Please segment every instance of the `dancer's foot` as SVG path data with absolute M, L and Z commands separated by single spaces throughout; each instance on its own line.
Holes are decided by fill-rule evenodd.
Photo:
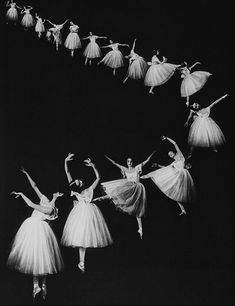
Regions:
M 33 300 L 34 300 L 36 296 L 41 290 L 41 289 L 38 285 L 34 287 L 33 290 Z
M 47 289 L 46 284 L 43 284 L 42 287 L 42 295 L 44 300 L 45 300 L 47 293 Z
M 179 215 L 186 215 L 186 211 L 184 210 L 183 209 Z
M 213 148 L 213 151 L 216 153 L 219 151 L 215 148 Z
M 84 262 L 79 262 L 78 267 L 84 274 L 85 271 L 85 267 Z
M 142 239 L 143 233 L 142 228 L 140 228 L 139 227 L 138 232 L 140 236 L 140 239 Z

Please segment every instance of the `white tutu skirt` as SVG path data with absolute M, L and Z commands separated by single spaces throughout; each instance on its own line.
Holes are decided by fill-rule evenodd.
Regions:
M 13 7 L 14 8 L 9 8 L 7 11 L 6 15 L 7 19 L 15 21 L 18 19 L 18 13 L 17 9 Z
M 204 117 L 197 116 L 193 122 L 191 126 L 189 131 L 188 142 L 190 145 L 202 147 L 212 147 L 216 146 L 221 145 L 225 142 L 225 138 L 220 128 L 212 118 L 210 117 L 202 118 Z
M 95 42 L 89 42 L 84 51 L 83 55 L 88 58 L 92 59 L 93 58 L 97 58 L 101 56 L 101 51 L 99 45 Z
M 147 64 L 144 59 L 143 57 L 139 57 L 139 58 L 135 60 L 129 65 L 128 70 L 128 76 L 131 78 L 135 79 L 139 79 L 143 78 L 146 72 L 147 68 Z
M 55 236 L 51 228 L 46 221 L 43 221 L 33 217 L 29 217 L 22 224 L 17 233 L 14 240 L 7 264 L 23 273 L 35 275 L 43 275 L 56 273 L 63 268 L 63 262 L 59 247 Z
M 150 66 L 145 76 L 145 80 L 144 82 L 146 86 L 158 86 L 164 83 L 170 79 L 173 75 L 175 71 L 175 70 L 178 65 L 171 64 L 167 63 L 162 63 L 164 64 L 157 64 Z
M 69 33 L 65 41 L 65 47 L 71 50 L 75 50 L 76 49 L 81 48 L 81 42 L 78 34 L 76 33 Z
M 115 69 L 120 67 L 124 66 L 123 56 L 121 52 L 118 50 L 112 50 L 107 53 L 102 60 L 103 63 L 111 68 Z
M 45 32 L 45 27 L 43 23 L 41 22 L 37 22 L 35 26 L 35 31 L 39 33 Z
M 168 197 L 173 200 L 180 202 L 191 202 L 194 200 L 195 194 L 194 184 L 191 176 L 188 170 L 184 168 L 180 169 L 177 169 L 171 165 L 163 167 L 154 171 L 150 173 L 150 177 L 160 190 Z
M 70 213 L 65 224 L 61 241 L 62 244 L 66 246 L 75 247 L 94 248 L 107 246 L 113 243 L 112 238 L 109 231 L 103 216 L 101 212 L 98 207 L 94 204 L 90 203 L 77 203 L 73 208 Z
M 181 84 L 181 89 L 180 89 L 182 98 L 183 97 L 186 97 L 191 95 L 200 90 L 204 85 L 211 74 L 211 73 L 203 71 L 196 71 L 192 73 L 187 75 L 183 80 Z
M 136 217 L 141 217 L 144 215 L 146 207 L 146 192 L 144 186 L 140 182 L 130 181 L 126 179 L 122 179 L 118 180 L 107 182 L 101 184 L 106 194 L 111 198 L 115 205 L 117 209 L 127 213 Z
M 33 16 L 30 14 L 25 14 L 21 21 L 21 25 L 25 27 L 30 27 L 34 25 L 34 23 Z

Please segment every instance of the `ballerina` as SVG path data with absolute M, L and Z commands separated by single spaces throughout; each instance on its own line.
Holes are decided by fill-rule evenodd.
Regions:
M 6 7 L 10 7 L 9 8 L 6 13 L 6 17 L 7 21 L 12 21 L 16 23 L 16 22 L 18 19 L 18 13 L 17 8 L 22 10 L 22 8 L 17 5 L 13 0 L 9 1 L 7 1 Z
M 143 57 L 140 56 L 136 53 L 135 52 L 136 39 L 134 39 L 133 45 L 129 55 L 127 56 L 125 56 L 125 58 L 129 58 L 129 64 L 127 76 L 123 82 L 124 84 L 128 79 L 129 78 L 135 79 L 139 79 L 143 78 L 146 72 L 147 68 L 147 64 Z
M 157 165 L 161 168 L 140 177 L 142 179 L 151 178 L 160 190 L 168 197 L 173 200 L 177 202 L 181 210 L 180 216 L 187 213 L 182 203 L 186 203 L 194 201 L 194 184 L 191 176 L 188 170 L 191 166 L 189 164 L 185 165 L 185 159 L 176 142 L 168 137 L 163 136 L 161 140 L 167 140 L 173 144 L 175 148 L 176 152 L 175 154 L 173 151 L 168 152 L 168 154 L 174 161 L 167 166 Z
M 106 195 L 101 197 L 96 198 L 97 201 L 109 198 L 113 201 L 117 209 L 136 217 L 138 225 L 138 232 L 141 239 L 143 235 L 142 218 L 145 212 L 146 208 L 146 192 L 143 184 L 139 182 L 139 178 L 142 171 L 142 167 L 149 162 L 150 159 L 155 152 L 155 150 L 146 160 L 134 167 L 133 166 L 133 162 L 131 158 L 127 158 L 127 168 L 117 163 L 107 156 L 105 156 L 109 161 L 120 169 L 124 179 L 115 180 L 101 183 Z
M 182 65 L 179 65 L 167 63 L 167 58 L 163 56 L 163 60 L 161 62 L 157 55 L 159 54 L 159 50 L 153 50 L 154 54 L 151 59 L 151 62 L 147 62 L 148 65 L 150 65 L 146 73 L 144 81 L 145 86 L 149 86 L 150 88 L 149 92 L 150 94 L 154 94 L 153 89 L 157 86 L 161 85 L 168 81 L 173 75 L 176 69 L 177 68 L 181 66 Z
M 97 58 L 101 56 L 101 51 L 99 46 L 96 42 L 97 39 L 107 39 L 107 37 L 103 36 L 99 36 L 95 35 L 91 32 L 89 32 L 89 36 L 81 39 L 85 40 L 87 39 L 91 40 L 90 41 L 87 45 L 85 50 L 84 51 L 83 55 L 85 56 L 85 64 L 87 64 L 89 58 L 89 63 L 91 66 L 92 59 Z
M 67 219 L 64 228 L 61 243 L 66 246 L 77 248 L 79 249 L 79 260 L 78 267 L 83 273 L 85 270 L 85 257 L 86 249 L 89 248 L 105 247 L 113 243 L 111 235 L 101 212 L 97 206 L 92 203 L 93 193 L 94 190 L 98 184 L 100 179 L 99 174 L 95 166 L 89 158 L 84 161 L 86 166 L 91 167 L 96 175 L 96 179 L 90 187 L 85 189 L 80 192 L 71 191 L 71 196 L 75 196 L 77 200 L 74 200 L 74 206 Z M 69 153 L 65 160 L 65 171 L 70 186 L 75 184 L 77 188 L 82 188 L 83 182 L 77 179 L 73 181 L 71 175 L 68 170 L 67 162 L 73 160 L 74 154 Z
M 222 131 L 215 121 L 210 117 L 210 111 L 213 106 L 223 99 L 227 97 L 227 93 L 225 95 L 216 100 L 207 107 L 203 108 L 200 107 L 200 104 L 195 103 L 193 104 L 186 122 L 184 126 L 187 127 L 192 115 L 194 120 L 190 128 L 188 138 L 188 142 L 190 146 L 190 150 L 188 158 L 190 158 L 195 147 L 212 147 L 215 153 L 217 151 L 216 146 L 221 145 L 225 142 L 225 138 Z
M 35 32 L 38 33 L 38 34 L 39 39 L 44 31 L 45 33 L 45 25 L 44 27 L 45 19 L 44 22 L 40 16 L 36 14 L 35 17 L 37 21 L 36 22 L 35 28 Z
M 21 12 L 21 14 L 25 14 L 24 15 L 21 21 L 21 25 L 26 29 L 33 26 L 34 25 L 34 21 L 33 17 L 30 12 L 30 11 L 34 8 L 28 5 L 27 7 L 24 6 Z
M 59 45 L 62 44 L 61 31 L 63 27 L 69 20 L 68 18 L 64 23 L 60 24 L 54 24 L 50 21 L 47 18 L 47 22 L 51 24 L 53 27 L 48 29 L 46 34 L 48 41 L 49 39 L 50 41 L 51 35 L 53 35 L 55 46 L 56 44 L 56 49 L 58 52 Z
M 106 46 L 102 46 L 101 48 L 111 48 L 112 50 L 108 52 L 100 62 L 98 62 L 98 66 L 101 63 L 103 63 L 109 67 L 113 69 L 113 74 L 115 77 L 115 73 L 116 69 L 121 67 L 124 66 L 123 56 L 121 52 L 118 48 L 120 47 L 118 46 L 130 46 L 127 44 L 114 43 L 112 40 L 109 40 L 110 44 Z
M 181 75 L 182 81 L 180 90 L 181 92 L 181 97 L 186 97 L 186 105 L 188 108 L 189 104 L 189 96 L 190 96 L 200 90 L 205 84 L 208 79 L 212 74 L 208 72 L 204 71 L 195 71 L 191 74 L 191 69 L 196 65 L 202 63 L 198 62 L 195 62 L 192 66 L 188 67 L 187 66 L 187 62 L 184 62 L 184 67 L 179 68 Z
M 74 50 L 81 48 L 81 41 L 79 36 L 78 33 L 79 26 L 75 24 L 71 21 L 70 22 L 70 26 L 69 28 L 70 32 L 67 37 L 65 41 L 65 46 L 66 48 L 71 50 L 71 55 L 73 58 L 74 54 Z
M 35 204 L 26 196 L 21 192 L 17 192 L 13 191 L 11 194 L 15 195 L 16 198 L 21 196 L 28 206 L 34 209 L 30 217 L 25 220 L 21 225 L 15 237 L 10 254 L 8 258 L 7 264 L 23 273 L 33 275 L 33 300 L 42 289 L 43 299 L 45 299 L 47 294 L 46 277 L 49 274 L 56 273 L 61 270 L 63 266 L 63 262 L 58 243 L 56 238 L 50 226 L 48 225 L 47 220 L 55 220 L 58 216 L 58 210 L 55 206 L 55 202 L 57 198 L 63 196 L 63 194 L 58 192 L 54 193 L 51 201 L 46 196 L 41 193 L 36 184 L 25 170 L 23 168 L 22 171 L 26 176 L 32 188 L 33 188 L 40 200 L 40 204 Z M 39 280 L 40 276 L 42 280 L 42 287 L 39 286 Z

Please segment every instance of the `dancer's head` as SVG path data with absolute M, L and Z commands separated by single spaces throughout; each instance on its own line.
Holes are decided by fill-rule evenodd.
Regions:
M 192 108 L 198 110 L 200 108 L 200 104 L 196 103 L 193 103 L 191 106 Z
M 128 167 L 132 167 L 133 166 L 133 162 L 132 158 L 128 157 L 127 160 L 127 165 Z
M 170 158 L 174 158 L 176 154 L 172 151 L 170 151 L 169 150 L 168 155 Z
M 114 42 L 111 40 L 109 40 L 109 43 L 112 44 Z
M 89 35 L 91 35 L 92 37 L 93 34 L 90 30 Z

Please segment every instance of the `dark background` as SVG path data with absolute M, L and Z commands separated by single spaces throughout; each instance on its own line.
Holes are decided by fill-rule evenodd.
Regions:
M 227 92 L 228 97 L 212 109 L 211 116 L 218 123 L 225 135 L 227 143 L 216 153 L 208 149 L 197 149 L 193 154 L 191 173 L 197 189 L 197 202 L 186 206 L 187 216 L 179 216 L 179 207 L 159 191 L 151 181 L 143 181 L 147 191 L 148 205 L 143 224 L 144 236 L 142 242 L 138 236 L 136 219 L 116 211 L 110 203 L 104 202 L 98 204 L 107 222 L 114 240 L 114 245 L 103 249 L 88 249 L 86 257 L 86 271 L 83 276 L 76 267 L 77 261 L 77 250 L 61 247 L 66 267 L 62 273 L 48 277 L 48 295 L 45 304 L 52 305 L 233 305 L 235 301 L 232 291 L 234 282 L 234 248 L 232 182 L 234 178 L 232 144 L 233 136 L 232 89 L 232 54 L 231 50 L 232 34 L 232 2 L 226 1 L 217 5 L 212 1 L 164 1 L 153 4 L 148 1 L 129 1 L 123 4 L 113 1 L 90 3 L 86 1 L 33 1 L 28 2 L 18 1 L 18 5 L 32 5 L 37 13 L 55 23 L 62 23 L 68 18 L 80 26 L 79 37 L 86 37 L 90 31 L 98 35 L 106 36 L 116 42 L 131 44 L 137 38 L 136 51 L 147 60 L 151 59 L 153 49 L 159 49 L 160 56 L 166 56 L 169 62 L 178 64 L 187 61 L 190 65 L 197 61 L 203 63 L 194 70 L 210 71 L 212 75 L 202 89 L 191 97 L 191 101 L 206 106 Z M 67 193 L 67 183 L 63 168 L 64 159 L 69 152 L 75 153 L 75 160 L 69 164 L 72 175 L 83 179 L 88 185 L 93 182 L 94 176 L 91 169 L 84 166 L 83 160 L 89 156 L 96 165 L 103 181 L 122 177 L 118 170 L 104 158 L 105 153 L 119 163 L 125 165 L 127 157 L 131 156 L 136 164 L 142 162 L 153 150 L 157 150 L 150 163 L 144 167 L 144 173 L 151 171 L 151 162 L 170 163 L 166 153 L 173 148 L 168 142 L 160 143 L 160 135 L 167 135 L 176 141 L 186 156 L 188 152 L 187 139 L 188 130 L 183 127 L 188 115 L 185 100 L 180 97 L 181 74 L 177 71 L 167 83 L 155 89 L 155 95 L 149 95 L 142 81 L 129 80 L 122 84 L 127 72 L 127 65 L 117 70 L 114 78 L 111 69 L 94 61 L 91 66 L 85 66 L 82 53 L 88 41 L 82 41 L 82 50 L 75 51 L 74 59 L 63 45 L 56 51 L 54 45 L 46 41 L 44 35 L 40 40 L 32 29 L 25 31 L 19 22 L 15 25 L 5 22 L 5 6 L 1 5 L 1 26 L 3 30 L 1 98 L 1 229 L 2 305 L 32 304 L 32 277 L 5 268 L 11 242 L 22 221 L 31 214 L 31 210 L 23 201 L 10 196 L 11 190 L 22 191 L 33 200 L 38 201 L 24 176 L 19 170 L 23 165 L 37 183 L 40 190 L 49 197 L 56 191 L 65 192 L 65 196 L 58 200 L 59 218 L 51 225 L 59 240 L 67 217 L 73 205 Z M 62 30 L 63 42 L 68 32 L 68 23 Z M 99 40 L 99 45 L 107 45 L 109 41 Z M 123 55 L 129 54 L 128 48 L 123 47 Z M 102 195 L 98 186 L 94 196 Z M 40 294 L 34 304 L 41 304 Z

